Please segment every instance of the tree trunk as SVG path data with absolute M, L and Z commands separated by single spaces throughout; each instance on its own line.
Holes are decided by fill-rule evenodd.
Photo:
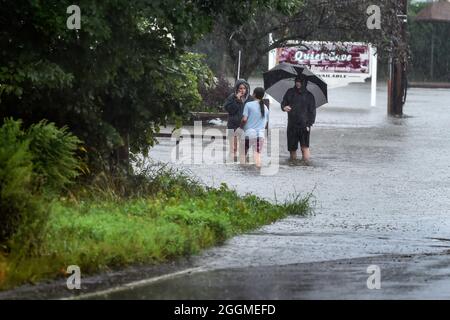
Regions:
M 244 48 L 242 51 L 241 61 L 240 72 L 240 78 L 248 80 L 250 76 L 252 76 L 255 70 L 260 64 L 262 62 L 262 58 L 266 55 L 263 53 L 257 53 L 256 55 L 250 56 L 245 55 L 246 52 L 252 52 L 250 48 L 246 49 Z M 235 74 L 235 78 L 237 74 L 237 72 L 238 58 L 236 57 L 233 61 L 236 67 Z
M 130 159 L 129 152 L 129 137 L 128 133 L 124 134 L 121 134 L 124 144 L 118 147 L 112 152 L 109 163 L 109 169 L 112 174 L 127 174 L 127 175 L 131 173 Z
M 124 145 L 118 148 L 117 151 L 117 162 L 118 166 L 128 174 L 130 173 L 130 167 L 129 146 L 129 134 L 125 134 L 121 136 L 124 142 Z
M 226 74 L 227 68 L 226 69 L 227 63 L 227 55 L 225 51 L 224 51 L 222 55 L 221 65 L 220 70 L 222 76 Z

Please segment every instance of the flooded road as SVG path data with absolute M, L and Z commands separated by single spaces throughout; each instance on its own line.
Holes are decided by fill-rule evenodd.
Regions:
M 403 118 L 391 118 L 386 115 L 386 92 L 384 84 L 378 92 L 378 107 L 370 107 L 370 85 L 355 84 L 351 86 L 329 90 L 330 105 L 319 108 L 311 137 L 312 160 L 310 165 L 289 166 L 285 139 L 286 115 L 274 103 L 271 109 L 270 126 L 281 130 L 280 139 L 279 171 L 273 176 L 262 176 L 256 170 L 236 164 L 176 165 L 189 171 L 209 186 L 217 186 L 224 182 L 242 194 L 252 193 L 273 201 L 284 201 L 294 192 L 306 195 L 312 192 L 314 197 L 314 213 L 307 217 L 290 217 L 250 233 L 232 238 L 223 245 L 206 251 L 190 259 L 187 265 L 172 268 L 167 276 L 151 278 L 152 272 L 142 271 L 140 277 L 148 280 L 133 285 L 118 287 L 83 298 L 106 299 L 380 299 L 450 298 L 450 90 L 432 89 L 410 89 Z M 170 163 L 175 142 L 168 138 L 160 138 L 160 144 L 151 150 L 151 159 Z M 368 276 L 367 267 L 377 265 L 381 273 L 381 290 L 369 290 L 366 283 Z M 102 278 L 93 282 L 106 281 Z M 119 274 L 118 279 L 127 275 Z
M 311 142 L 312 162 L 309 166 L 289 166 L 287 162 L 288 154 L 286 149 L 285 131 L 280 132 L 280 170 L 275 176 L 261 176 L 255 171 L 237 165 L 192 165 L 186 167 L 206 184 L 218 186 L 223 181 L 243 194 L 249 192 L 273 200 L 281 201 L 294 191 L 305 195 L 312 191 L 316 200 L 315 215 L 307 218 L 292 217 L 263 228 L 251 234 L 231 239 L 225 246 L 210 251 L 198 258 L 200 263 L 221 267 L 299 263 L 356 257 L 379 254 L 412 254 L 436 252 L 450 247 L 450 129 L 450 90 L 411 89 L 405 111 L 407 117 L 399 119 L 386 117 L 385 98 L 386 92 L 380 90 L 378 100 L 381 106 L 373 108 L 368 107 L 369 85 L 353 85 L 346 88 L 330 90 L 330 100 L 333 107 L 323 107 L 318 110 L 317 122 L 312 132 Z M 174 145 L 168 138 L 152 151 L 152 158 L 170 162 L 170 151 Z M 271 115 L 271 128 L 286 128 L 286 116 L 274 104 Z
M 407 298 L 450 297 L 450 260 L 447 254 L 450 247 L 450 91 L 435 89 L 410 89 L 405 111 L 406 118 L 390 118 L 386 116 L 386 91 L 382 89 L 378 92 L 379 107 L 369 108 L 370 86 L 356 84 L 345 88 L 331 89 L 329 95 L 330 105 L 319 108 L 311 139 L 312 163 L 308 166 L 288 166 L 285 131 L 280 132 L 280 169 L 274 176 L 263 176 L 239 165 L 190 165 L 185 167 L 207 184 L 216 186 L 224 182 L 242 194 L 250 192 L 268 199 L 282 201 L 293 191 L 306 195 L 312 191 L 316 201 L 314 213 L 311 217 L 291 217 L 248 234 L 233 238 L 220 247 L 209 250 L 194 259 L 193 265 L 205 267 L 208 271 L 179 277 L 136 289 L 103 296 L 103 298 L 179 298 L 184 299 L 207 298 L 259 298 L 333 298 L 402 297 Z M 379 263 L 382 273 L 394 275 L 383 293 L 374 293 L 366 288 L 366 267 Z M 169 161 L 174 142 L 163 138 L 160 144 L 152 150 L 152 159 Z M 277 105 L 272 105 L 271 128 L 286 128 L 286 118 Z M 436 283 L 430 280 L 434 274 L 440 275 Z M 424 290 L 420 283 L 426 280 L 428 289 Z M 334 286 L 323 279 L 336 279 Z
M 236 165 L 189 165 L 185 167 L 207 184 L 216 186 L 224 182 L 242 194 L 250 192 L 268 199 L 282 201 L 295 191 L 305 195 L 313 191 L 315 202 L 314 214 L 309 217 L 291 217 L 248 234 L 233 238 L 220 247 L 209 250 L 193 259 L 193 265 L 204 267 L 207 271 L 182 276 L 135 289 L 106 295 L 101 298 L 168 298 L 183 299 L 210 298 L 214 299 L 317 298 L 450 298 L 450 221 L 450 90 L 410 89 L 404 118 L 390 118 L 386 116 L 386 91 L 382 89 L 378 92 L 379 107 L 369 107 L 370 86 L 362 84 L 332 90 L 329 94 L 330 105 L 319 108 L 311 139 L 312 161 L 310 165 L 288 166 L 285 131 L 280 132 L 280 169 L 274 176 L 262 176 L 256 171 Z M 373 264 L 380 265 L 381 273 L 387 278 L 382 289 L 377 293 L 366 288 L 367 267 Z M 152 150 L 152 159 L 169 162 L 174 143 L 169 139 L 162 139 L 160 144 Z M 276 104 L 272 106 L 270 127 L 285 130 L 286 117 Z

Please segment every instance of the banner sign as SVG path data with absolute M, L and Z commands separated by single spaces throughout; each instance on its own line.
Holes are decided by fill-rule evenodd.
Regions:
M 343 42 L 342 43 L 322 42 L 302 42 L 302 46 L 294 47 L 283 47 L 276 50 L 276 58 L 275 65 L 284 62 L 306 66 L 313 72 L 319 75 L 326 81 L 333 78 L 337 79 L 345 79 L 345 82 L 362 82 L 371 76 L 371 70 L 370 65 L 372 52 L 371 48 L 368 44 Z

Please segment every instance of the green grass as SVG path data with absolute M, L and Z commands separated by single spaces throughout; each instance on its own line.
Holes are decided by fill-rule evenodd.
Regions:
M 58 199 L 51 203 L 46 233 L 38 256 L 22 256 L 16 259 L 13 253 L 0 255 L 0 289 L 7 289 L 25 283 L 33 283 L 43 279 L 65 276 L 65 271 L 68 265 L 78 265 L 85 274 L 138 263 L 156 264 L 179 257 L 198 253 L 203 249 L 216 245 L 233 236 L 273 222 L 289 215 L 305 215 L 309 209 L 309 199 L 296 197 L 287 203 L 274 204 L 252 195 L 241 196 L 224 185 L 216 189 L 200 187 L 192 193 L 177 187 L 178 183 L 169 190 L 161 191 L 151 196 L 96 200 L 88 197 L 83 200 Z

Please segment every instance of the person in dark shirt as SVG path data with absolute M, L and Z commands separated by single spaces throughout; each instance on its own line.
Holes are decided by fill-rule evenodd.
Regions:
M 288 114 L 287 141 L 290 158 L 293 161 L 297 159 L 297 152 L 299 143 L 300 143 L 302 154 L 302 159 L 306 161 L 310 160 L 310 139 L 311 127 L 315 122 L 316 116 L 315 97 L 307 89 L 307 79 L 299 75 L 295 80 L 295 86 L 287 91 L 283 98 L 281 105 L 281 109 Z
M 243 116 L 243 112 L 245 104 L 253 100 L 252 96 L 250 94 L 250 86 L 248 82 L 241 79 L 236 82 L 234 89 L 234 92 L 228 96 L 224 104 L 224 108 L 228 114 L 228 121 L 227 128 L 228 136 L 230 144 L 230 158 L 237 162 L 238 141 L 240 140 L 239 136 L 240 132 L 238 129 L 240 128 L 241 122 Z

